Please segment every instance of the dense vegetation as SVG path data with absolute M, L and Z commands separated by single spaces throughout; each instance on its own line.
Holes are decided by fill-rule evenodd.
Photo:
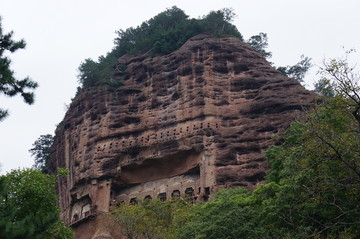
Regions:
M 45 174 L 38 170 L 28 169 L 22 170 L 14 170 L 7 174 L 0 176 L 0 238 L 5 239 L 15 239 L 19 238 L 26 239 L 46 239 L 50 238 L 57 239 L 68 239 L 73 238 L 73 234 L 70 228 L 66 227 L 60 220 L 59 214 L 59 210 L 57 206 L 57 198 L 55 188 L 56 176 Z
M 122 203 L 113 209 L 111 216 L 115 223 L 112 229 L 120 231 L 120 233 L 130 239 L 141 238 L 158 238 L 175 239 L 179 233 L 179 231 L 185 222 L 189 221 L 190 211 L 192 206 L 185 200 L 178 198 L 173 198 L 173 201 L 163 202 L 158 199 L 152 200 L 147 199 L 143 200 L 139 200 L 136 204 L 130 205 Z
M 346 59 L 336 59 L 328 62 L 321 70 L 324 82 L 321 88 L 326 94 L 330 88 L 334 97 L 325 97 L 319 98 L 319 103 L 309 109 L 303 119 L 293 123 L 287 131 L 285 138 L 279 139 L 279 143 L 271 147 L 267 152 L 267 158 L 272 166 L 267 175 L 267 183 L 252 191 L 241 188 L 221 190 L 216 194 L 214 199 L 205 203 L 200 203 L 184 211 L 181 215 L 185 222 L 181 227 L 173 231 L 177 238 L 217 239 L 222 238 L 285 238 L 289 239 L 318 238 L 331 239 L 335 238 L 350 239 L 359 238 L 360 234 L 360 123 L 360 93 L 359 76 L 353 72 L 353 68 L 348 65 Z M 134 218 L 145 213 L 144 207 L 137 207 L 137 213 L 132 213 Z M 131 237 L 134 238 L 173 238 L 158 235 L 153 236 Z M 132 205 L 122 205 L 122 211 L 131 210 Z M 125 215 L 117 213 L 117 220 L 122 221 Z M 147 225 L 152 228 L 151 224 Z
M 24 49 L 26 45 L 25 40 L 15 41 L 12 39 L 13 35 L 12 31 L 8 33 L 3 33 L 1 21 L 1 16 L 0 19 L 0 94 L 3 94 L 9 97 L 12 97 L 20 93 L 26 103 L 31 104 L 34 102 L 34 93 L 31 91 L 39 85 L 28 77 L 24 79 L 20 80 L 15 79 L 14 72 L 10 69 L 11 59 L 5 54 L 13 53 L 20 49 Z M 8 111 L 0 108 L 0 120 L 4 119 L 8 115 Z
M 122 83 L 112 79 L 113 72 L 117 59 L 121 56 L 127 54 L 138 54 L 147 53 L 151 55 L 167 54 L 179 48 L 190 38 L 201 33 L 206 33 L 216 37 L 227 36 L 234 36 L 242 39 L 241 35 L 235 26 L 230 23 L 235 15 L 231 9 L 224 9 L 216 11 L 212 11 L 204 17 L 198 19 L 190 18 L 180 9 L 175 6 L 159 14 L 135 28 L 131 27 L 125 30 L 121 30 L 117 31 L 118 37 L 114 40 L 115 46 L 112 51 L 103 56 L 99 57 L 98 62 L 91 59 L 87 59 L 79 66 L 79 81 L 83 87 L 94 86 L 102 84 L 113 84 L 118 85 Z

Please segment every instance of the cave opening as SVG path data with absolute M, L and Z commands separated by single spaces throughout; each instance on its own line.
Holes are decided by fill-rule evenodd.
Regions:
M 174 190 L 171 195 L 172 198 L 180 198 L 181 194 L 180 195 L 180 190 Z
M 167 196 L 165 192 L 161 193 L 158 194 L 158 198 L 161 202 L 165 202 L 167 198 L 165 197 Z

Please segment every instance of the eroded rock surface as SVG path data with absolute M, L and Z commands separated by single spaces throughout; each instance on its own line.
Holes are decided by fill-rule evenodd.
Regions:
M 264 154 L 265 149 L 274 142 L 273 137 L 282 133 L 301 110 L 312 101 L 313 95 L 296 82 L 283 76 L 249 46 L 235 38 L 211 38 L 202 34 L 189 40 L 182 48 L 168 55 L 151 58 L 146 56 L 120 57 L 116 78 L 124 79 L 125 85 L 119 89 L 107 86 L 83 89 L 72 103 L 63 121 L 56 132 L 52 165 L 53 170 L 57 167 L 66 167 L 70 169 L 70 175 L 59 182 L 60 205 L 64 222 L 70 225 L 84 224 L 89 216 L 109 211 L 109 205 L 115 201 L 129 202 L 137 198 L 155 198 L 168 199 L 173 195 L 191 194 L 196 200 L 207 200 L 218 188 L 240 186 L 251 188 L 263 182 L 265 173 L 268 168 Z

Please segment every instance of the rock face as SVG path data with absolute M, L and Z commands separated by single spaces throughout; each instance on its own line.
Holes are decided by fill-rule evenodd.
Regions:
M 124 86 L 119 88 L 107 86 L 83 89 L 72 103 L 63 121 L 57 129 L 51 163 L 52 171 L 57 167 L 68 167 L 71 175 L 60 180 L 58 187 L 62 217 L 65 223 L 74 227 L 78 238 L 96 238 L 99 233 L 95 221 L 103 212 L 109 212 L 109 206 L 116 201 L 130 202 L 138 198 L 158 198 L 165 200 L 176 194 L 182 196 L 187 194 L 199 201 L 206 200 L 221 187 L 242 187 L 253 188 L 264 181 L 265 172 L 268 168 L 264 154 L 265 149 L 274 142 L 273 137 L 284 132 L 290 123 L 313 99 L 313 95 L 296 82 L 282 75 L 248 45 L 235 38 L 211 38 L 205 35 L 200 35 L 191 39 L 180 49 L 168 55 L 151 58 L 146 55 L 120 58 L 116 77 L 124 79 Z M 96 218 L 87 222 L 91 216 Z

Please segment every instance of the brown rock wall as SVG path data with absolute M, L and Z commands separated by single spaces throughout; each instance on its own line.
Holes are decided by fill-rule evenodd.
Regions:
M 143 197 L 147 191 L 153 191 L 152 198 L 164 192 L 168 199 L 170 193 L 177 190 L 183 195 L 190 192 L 198 200 L 205 200 L 220 187 L 242 186 L 252 188 L 263 182 L 268 165 L 263 154 L 267 147 L 273 143 L 273 137 L 282 133 L 301 110 L 312 101 L 313 95 L 296 82 L 283 76 L 249 46 L 235 38 L 211 38 L 202 34 L 189 40 L 182 48 L 168 55 L 150 58 L 145 55 L 133 57 L 126 56 L 119 59 L 119 66 L 126 66 L 126 70 L 116 72 L 115 79 L 124 79 L 125 85 L 119 88 L 103 87 L 83 89 L 72 103 L 56 133 L 52 163 L 53 170 L 57 167 L 66 167 L 70 169 L 70 175 L 59 182 L 60 205 L 62 209 L 62 217 L 68 225 L 74 223 L 74 208 L 90 208 L 98 214 L 109 211 L 109 206 L 113 200 L 129 201 L 136 196 Z M 89 197 L 87 207 L 84 200 Z

